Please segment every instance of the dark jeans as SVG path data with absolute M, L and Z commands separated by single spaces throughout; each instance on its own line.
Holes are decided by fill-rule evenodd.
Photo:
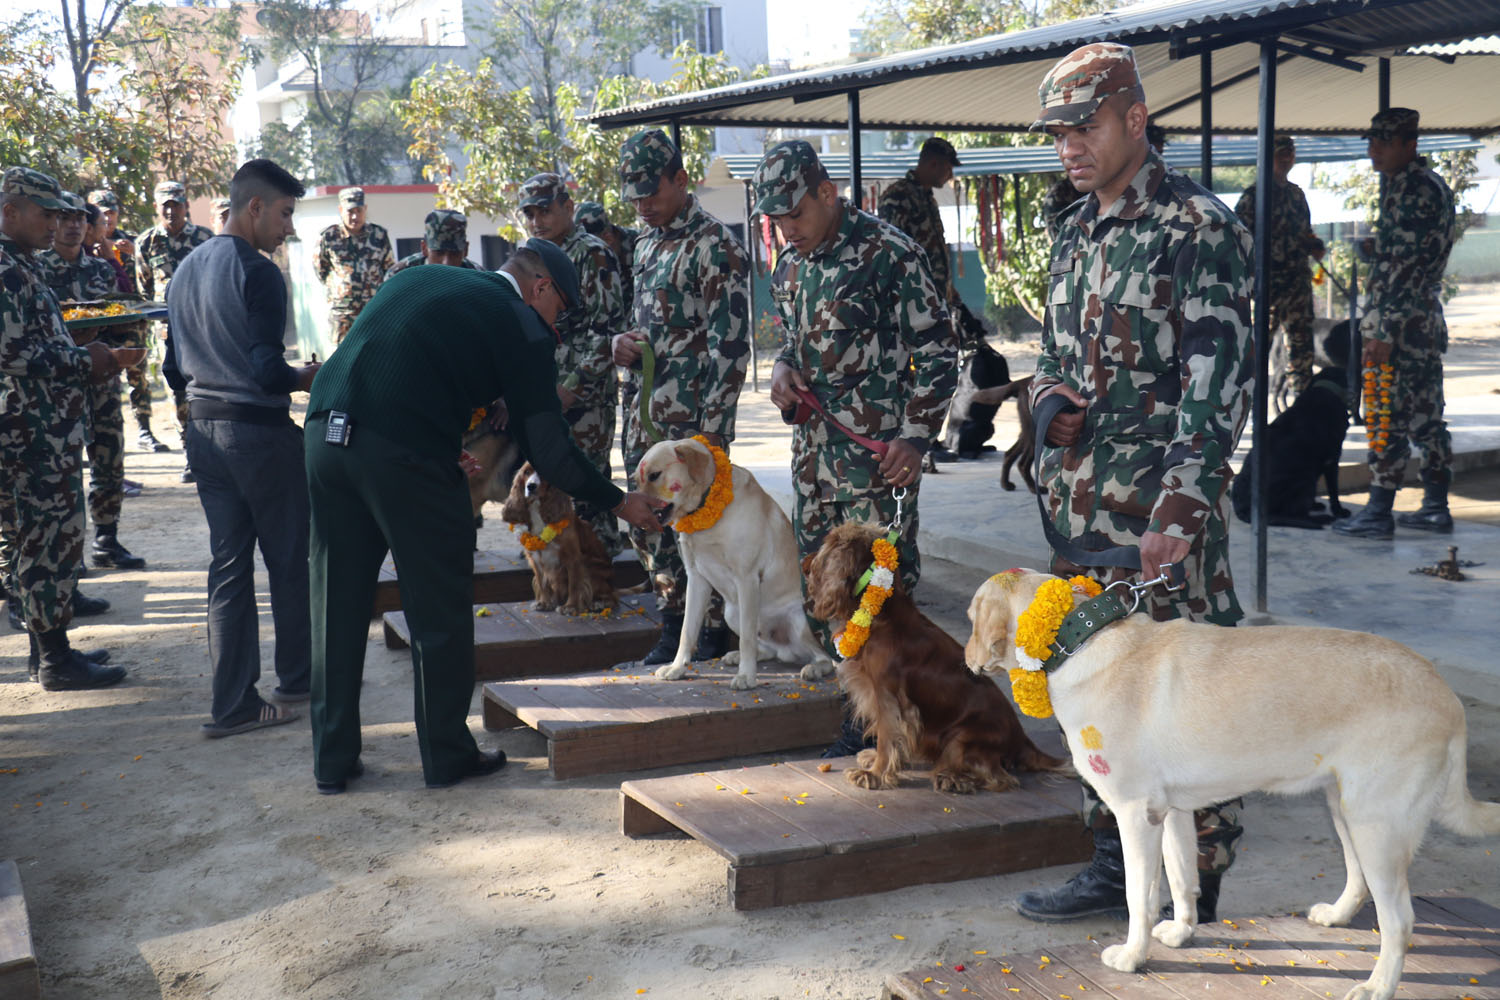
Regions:
M 236 724 L 255 716 L 263 703 L 255 687 L 260 675 L 259 629 L 254 579 L 254 552 L 257 541 L 268 572 L 275 637 L 275 668 L 281 690 L 291 692 L 308 691 L 311 649 L 308 592 L 308 502 L 301 430 L 292 424 L 273 427 L 239 421 L 193 419 L 187 424 L 184 446 L 210 530 L 211 561 L 208 576 L 208 642 L 213 675 L 212 717 L 216 724 Z

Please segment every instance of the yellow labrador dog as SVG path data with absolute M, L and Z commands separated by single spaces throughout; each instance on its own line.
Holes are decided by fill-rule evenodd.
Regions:
M 656 669 L 658 678 L 678 680 L 686 673 L 713 589 L 724 597 L 726 621 L 739 635 L 739 650 L 726 653 L 723 663 L 739 667 L 730 687 L 741 691 L 755 686 L 759 658 L 804 664 L 800 675 L 807 681 L 831 675 L 834 665 L 815 640 L 805 618 L 800 585 L 800 564 L 790 520 L 747 470 L 731 465 L 733 498 L 714 525 L 676 536 L 688 577 L 684 619 L 678 651 L 673 661 Z M 694 440 L 660 441 L 644 454 L 636 479 L 642 491 L 667 503 L 657 513 L 663 524 L 671 525 L 702 508 L 715 479 L 715 461 L 708 447 Z
M 1322 790 L 1343 848 L 1348 881 L 1337 901 L 1312 906 L 1308 919 L 1324 926 L 1344 925 L 1372 895 L 1380 928 L 1380 954 L 1370 978 L 1346 994 L 1345 1000 L 1389 1000 L 1396 991 L 1414 922 L 1407 868 L 1432 819 L 1462 836 L 1500 835 L 1500 803 L 1476 803 L 1467 788 L 1465 715 L 1459 700 L 1427 660 L 1394 641 L 1363 633 L 1312 627 L 1225 628 L 1184 622 L 1156 623 L 1142 615 L 1125 618 L 1092 636 L 1048 677 L 1050 698 L 1076 766 L 1120 820 L 1130 921 L 1127 941 L 1103 950 L 1102 961 L 1115 970 L 1132 972 L 1145 961 L 1152 935 L 1171 948 L 1187 944 L 1195 929 L 1197 884 L 1192 810 L 1256 791 L 1293 794 Z M 1004 677 L 1016 666 L 1015 623 L 1048 575 L 1011 569 L 980 586 L 968 610 L 973 629 L 965 651 L 970 669 Z M 1155 924 L 1163 853 L 1176 919 Z

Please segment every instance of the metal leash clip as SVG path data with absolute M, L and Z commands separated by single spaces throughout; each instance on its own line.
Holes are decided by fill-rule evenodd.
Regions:
M 1181 563 L 1174 563 L 1164 572 L 1156 578 L 1138 583 L 1132 583 L 1127 580 L 1117 580 L 1106 586 L 1105 590 L 1119 587 L 1129 590 L 1132 602 L 1127 614 L 1134 613 L 1139 606 L 1144 593 L 1157 585 L 1165 585 L 1164 589 L 1171 594 L 1185 589 L 1187 585 L 1185 569 Z
M 903 502 L 907 495 L 906 487 L 892 488 L 892 496 L 896 503 L 896 511 L 894 519 L 890 526 L 890 530 L 899 533 L 901 529 L 903 514 Z

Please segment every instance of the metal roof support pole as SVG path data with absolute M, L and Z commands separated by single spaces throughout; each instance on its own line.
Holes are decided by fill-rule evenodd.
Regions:
M 751 330 L 750 343 L 750 369 L 753 392 L 759 392 L 758 361 L 756 342 L 756 323 L 757 319 L 755 290 L 757 274 L 756 259 L 759 253 L 762 242 L 752 228 L 754 221 L 752 186 L 752 181 L 748 179 L 744 182 L 745 232 L 747 257 L 750 265 L 747 280 L 747 298 Z
M 1388 57 L 1381 57 L 1378 62 L 1377 93 L 1378 110 L 1383 112 L 1390 107 L 1391 62 Z M 1383 204 L 1387 188 L 1387 176 L 1382 172 L 1379 176 L 1379 196 Z
M 1201 150 L 1201 175 L 1200 182 L 1206 190 L 1212 191 L 1212 94 L 1213 90 L 1212 71 L 1212 52 L 1206 49 L 1200 56 L 1200 102 L 1201 124 L 1200 128 Z
M 674 146 L 680 151 L 682 150 L 682 127 L 680 121 L 674 118 L 669 122 L 670 134 Z
M 862 181 L 860 131 L 860 110 L 859 91 L 852 90 L 847 93 L 848 109 L 848 140 L 850 159 L 851 202 L 855 208 L 862 208 Z
M 1270 258 L 1269 253 L 1275 119 L 1277 39 L 1272 36 L 1260 42 L 1260 81 L 1254 247 L 1254 282 L 1253 286 L 1255 365 L 1252 420 L 1252 442 L 1259 450 L 1258 461 L 1254 464 L 1251 482 L 1252 522 L 1256 551 L 1255 609 L 1260 615 L 1268 612 L 1267 561 L 1267 467 L 1265 443 L 1266 439 L 1270 337 L 1268 303 Z

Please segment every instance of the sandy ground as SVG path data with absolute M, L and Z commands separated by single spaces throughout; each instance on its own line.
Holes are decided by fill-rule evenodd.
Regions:
M 0 632 L 0 857 L 15 858 L 22 873 L 48 1000 L 186 998 L 671 997 L 716 998 L 875 998 L 887 973 L 919 965 L 960 962 L 980 948 L 996 954 L 1120 936 L 1123 925 L 1103 920 L 1051 928 L 1022 920 L 1009 905 L 1019 891 L 1065 878 L 1067 869 L 1022 873 L 748 914 L 728 908 L 723 860 L 681 836 L 628 840 L 618 832 L 618 776 L 555 783 L 545 772 L 545 743 L 529 730 L 483 735 L 480 742 L 505 749 L 513 763 L 496 777 L 437 792 L 421 787 L 407 654 L 386 650 L 372 626 L 363 699 L 366 776 L 343 797 L 320 797 L 313 788 L 307 722 L 214 742 L 198 735 L 210 701 L 203 628 L 207 532 L 192 487 L 179 484 L 180 452 L 128 455 L 128 473 L 148 488 L 127 504 L 120 538 L 151 564 L 145 572 L 92 571 L 84 589 L 115 604 L 109 615 L 78 624 L 74 639 L 86 649 L 106 644 L 132 673 L 124 686 L 101 693 L 48 694 L 26 680 L 24 635 Z M 1242 860 L 1226 883 L 1221 913 L 1238 916 L 1299 910 L 1336 894 L 1343 873 L 1330 825 L 1319 802 L 1255 797 L 1247 805 Z M 1411 870 L 1417 891 L 1459 890 L 1500 905 L 1496 843 L 1466 842 L 1436 830 Z M 989 570 L 927 559 L 921 596 L 927 612 L 961 636 L 967 599 Z M 1500 706 L 1470 701 L 1470 787 L 1481 798 L 1500 799 Z M 746 413 L 771 426 L 766 397 L 746 395 Z M 480 538 L 486 547 L 512 544 L 493 517 Z M 269 603 L 260 577 L 263 653 L 270 653 Z M 158 405 L 157 428 L 170 428 L 169 407 Z

